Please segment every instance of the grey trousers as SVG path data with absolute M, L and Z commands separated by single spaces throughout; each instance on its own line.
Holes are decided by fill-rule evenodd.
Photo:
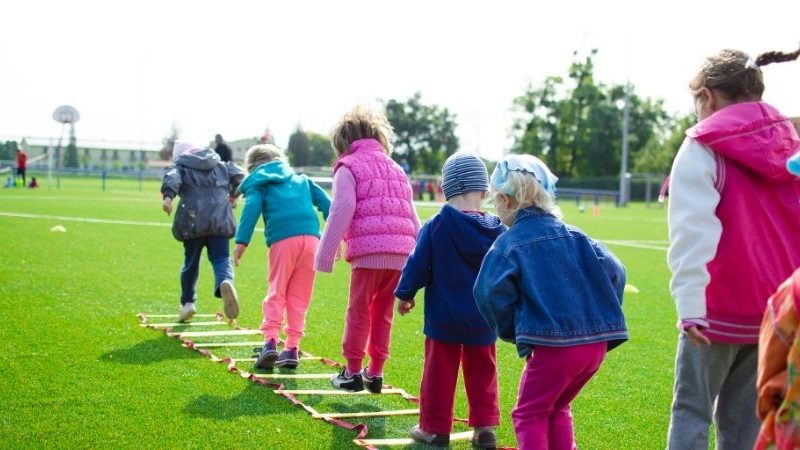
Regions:
M 674 393 L 668 435 L 667 448 L 671 450 L 708 450 L 709 428 L 713 417 L 716 428 L 716 448 L 722 450 L 752 450 L 761 424 L 756 415 L 756 398 L 757 344 L 742 345 L 718 343 L 708 345 L 695 346 L 681 333 L 676 356 Z

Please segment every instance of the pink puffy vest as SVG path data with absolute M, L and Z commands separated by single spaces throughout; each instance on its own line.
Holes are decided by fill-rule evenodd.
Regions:
M 711 279 L 706 289 L 708 329 L 707 334 L 711 340 L 730 343 L 757 343 L 759 330 L 767 300 L 778 287 L 800 264 L 800 179 L 793 176 L 786 170 L 786 160 L 800 148 L 800 141 L 791 122 L 768 104 L 761 102 L 746 102 L 725 107 L 686 132 L 714 152 L 717 165 L 717 189 L 721 196 L 716 212 L 722 226 L 722 232 L 715 257 L 707 266 Z
M 349 228 L 344 237 L 346 244 L 345 260 L 349 261 L 362 256 L 377 254 L 394 254 L 409 255 L 414 248 L 416 239 L 411 187 L 402 168 L 384 153 L 384 149 L 376 139 L 361 139 L 353 142 L 350 147 L 350 152 L 339 159 L 334 166 L 334 172 L 341 166 L 347 167 L 354 176 L 356 187 L 356 206 L 354 215 Z

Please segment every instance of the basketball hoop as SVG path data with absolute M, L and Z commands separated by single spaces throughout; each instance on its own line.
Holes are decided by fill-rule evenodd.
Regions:
M 78 112 L 74 107 L 67 105 L 63 105 L 55 109 L 53 113 L 53 119 L 57 122 L 64 124 L 73 124 L 80 120 L 80 116 Z

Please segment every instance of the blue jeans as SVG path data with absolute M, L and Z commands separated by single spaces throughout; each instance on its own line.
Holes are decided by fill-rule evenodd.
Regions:
M 207 247 L 207 256 L 212 265 L 215 277 L 214 296 L 220 299 L 219 285 L 226 280 L 233 281 L 233 272 L 229 255 L 229 239 L 221 236 L 210 236 L 183 241 L 185 252 L 185 260 L 180 274 L 181 286 L 181 304 L 196 302 L 196 285 L 199 273 L 199 265 L 203 248 Z

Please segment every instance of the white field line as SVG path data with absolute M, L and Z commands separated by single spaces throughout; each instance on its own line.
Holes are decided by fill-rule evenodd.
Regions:
M 21 213 L 13 212 L 0 211 L 0 216 L 7 217 L 34 219 L 41 219 L 65 221 L 89 223 L 124 225 L 126 225 L 160 227 L 171 227 L 172 223 L 164 222 L 134 221 L 108 219 L 88 218 L 84 217 L 64 216 L 40 214 Z
M 0 211 L 0 217 L 9 217 L 29 219 L 42 219 L 90 223 L 122 225 L 160 227 L 164 228 L 171 227 L 172 223 L 164 222 L 136 221 L 105 219 L 40 214 L 21 213 L 4 211 Z M 633 240 L 601 240 L 601 241 L 607 244 L 628 247 L 661 251 L 667 251 L 667 241 L 655 241 L 647 240 L 643 241 Z M 664 243 L 666 246 L 652 245 L 656 243 Z M 257 228 L 256 231 L 264 231 Z
M 651 245 L 646 243 L 640 243 L 644 241 L 612 240 L 601 240 L 604 244 L 613 245 L 627 247 L 643 249 L 662 251 L 666 252 L 669 248 L 666 246 Z
M 98 197 L 88 197 L 46 196 L 32 195 L 34 196 L 14 195 L 0 195 L 0 200 L 8 199 L 10 200 L 41 201 L 45 200 L 50 201 L 56 200 L 71 201 L 97 201 Z M 102 198 L 102 202 L 128 202 L 153 203 L 156 207 L 160 205 L 160 199 L 156 196 L 149 196 L 146 198 L 142 198 L 138 196 L 134 197 L 133 196 L 129 198 L 124 197 L 108 198 Z
M 171 222 L 130 221 L 126 220 L 105 219 L 70 216 L 65 216 L 41 214 L 24 213 L 4 211 L 0 211 L 0 217 L 7 217 L 29 219 L 40 219 L 66 221 L 103 224 L 158 227 L 168 228 L 172 226 Z M 257 227 L 254 231 L 263 232 L 263 228 Z

